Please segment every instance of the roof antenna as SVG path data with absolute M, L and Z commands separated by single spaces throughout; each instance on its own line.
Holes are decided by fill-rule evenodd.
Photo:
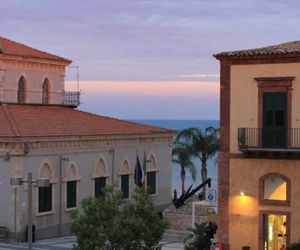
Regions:
M 79 66 L 75 65 L 73 66 L 68 66 L 68 68 L 75 68 L 76 70 L 76 74 L 77 88 L 77 92 L 80 92 L 79 87 Z

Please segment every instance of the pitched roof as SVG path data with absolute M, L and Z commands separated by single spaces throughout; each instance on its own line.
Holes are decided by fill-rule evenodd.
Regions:
M 174 134 L 175 131 L 167 129 L 116 119 L 85 112 L 79 110 L 61 106 L 28 105 L 28 104 L 21 105 L 17 104 L 0 104 L 0 138 L 32 137 L 75 136 L 96 136 L 119 135 L 159 134 L 166 133 L 170 133 Z
M 40 50 L 35 49 L 26 45 L 10 40 L 6 38 L 0 37 L 0 54 L 14 56 L 19 56 L 27 58 L 31 58 L 48 60 L 65 62 L 66 63 L 70 64 L 72 61 L 68 59 L 51 54 Z
M 272 56 L 270 57 L 277 56 L 275 57 L 281 56 L 285 57 L 290 56 L 300 56 L 300 40 L 296 41 L 269 46 L 260 48 L 244 50 L 226 52 L 222 52 L 217 54 L 214 54 L 214 57 L 218 59 L 227 58 L 250 58 L 265 57 Z

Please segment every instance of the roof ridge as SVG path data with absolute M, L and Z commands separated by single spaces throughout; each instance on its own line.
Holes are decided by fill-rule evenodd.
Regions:
M 112 120 L 117 121 L 123 122 L 129 124 L 133 124 L 141 126 L 144 126 L 150 128 L 154 128 L 158 129 L 165 130 L 165 132 L 173 132 L 177 130 L 167 129 L 169 128 L 163 128 L 158 126 L 145 124 L 144 123 L 140 123 L 117 118 L 103 115 L 95 114 L 90 112 L 84 111 L 78 109 L 74 109 L 74 111 L 79 112 L 81 112 L 92 115 L 93 116 L 99 117 L 99 116 L 104 118 Z
M 2 37 L 0 37 L 0 39 L 2 46 L 0 46 L 2 50 L 2 53 L 5 54 L 5 47 L 3 45 L 3 40 L 5 40 L 11 43 L 16 44 L 20 46 L 22 46 L 27 47 L 27 48 L 39 53 L 43 53 L 49 57 L 52 57 L 52 59 L 48 58 L 47 60 L 51 60 L 64 61 L 71 63 L 72 61 L 66 58 L 56 55 L 40 49 L 37 49 L 26 44 L 19 42 L 17 42 L 8 38 Z M 34 59 L 34 56 L 33 57 Z
M 11 128 L 15 136 L 20 136 L 20 133 L 14 121 L 7 108 L 7 106 L 8 105 L 4 104 L 2 105 L 1 105 L 3 109 L 4 113 L 7 118 L 8 121 L 11 126 Z

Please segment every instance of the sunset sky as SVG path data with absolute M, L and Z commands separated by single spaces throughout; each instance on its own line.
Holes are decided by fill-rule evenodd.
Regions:
M 84 92 L 81 109 L 96 113 L 124 118 L 147 119 L 219 119 L 219 63 L 211 56 L 215 52 L 252 48 L 281 43 L 300 39 L 299 16 L 300 1 L 296 0 L 277 1 L 261 0 L 154 0 L 27 0 L 2 0 L 1 5 L 1 18 L 0 35 L 52 53 L 72 59 L 74 65 L 80 65 L 80 89 Z M 69 69 L 67 73 L 67 85 L 69 89 L 75 89 L 75 69 Z

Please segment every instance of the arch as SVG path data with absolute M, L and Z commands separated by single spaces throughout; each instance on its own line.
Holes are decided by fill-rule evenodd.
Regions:
M 92 178 L 104 177 L 108 177 L 109 175 L 109 174 L 106 161 L 104 159 L 101 155 L 97 160 L 95 165 L 94 166 L 92 174 Z
M 25 103 L 25 99 L 26 95 L 25 97 L 26 89 L 26 81 L 24 76 L 21 76 L 19 79 L 18 83 L 17 98 L 17 102 L 22 104 Z
M 79 175 L 79 171 L 78 168 L 74 162 L 70 162 L 70 163 L 66 168 L 65 173 L 65 177 L 63 179 L 64 182 L 71 181 L 75 181 L 73 180 L 77 181 L 81 179 Z
M 119 170 L 119 173 L 117 174 L 122 175 L 128 175 L 132 174 L 130 165 L 130 161 L 129 161 L 128 157 L 125 157 L 123 161 L 122 162 L 121 166 Z
M 49 104 L 49 100 L 50 88 L 50 82 L 48 78 L 45 78 L 44 82 L 43 80 L 42 91 L 42 104 Z
M 147 159 L 147 172 L 152 171 L 158 171 L 159 169 L 157 163 L 157 161 L 156 157 L 154 153 L 150 153 Z
M 273 205 L 286 206 L 290 206 L 291 187 L 291 183 L 290 179 L 286 176 L 279 173 L 273 172 L 272 173 L 268 173 L 259 178 L 259 198 L 260 204 L 265 205 Z M 282 192 L 280 193 L 285 192 L 284 196 L 283 194 L 284 199 L 278 198 L 274 198 L 274 196 L 270 195 L 269 199 L 265 197 L 268 190 L 266 190 L 266 184 L 271 183 L 275 183 L 276 182 L 281 185 L 277 187 L 276 186 L 276 190 Z M 282 180 L 281 182 L 279 181 Z

